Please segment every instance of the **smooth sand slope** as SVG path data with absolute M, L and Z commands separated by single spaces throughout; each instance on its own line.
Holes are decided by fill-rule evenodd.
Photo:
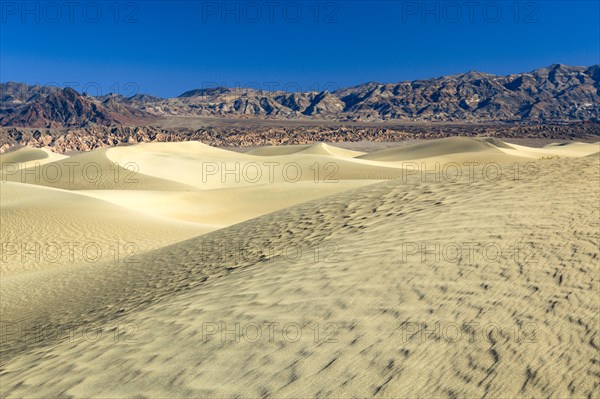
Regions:
M 2 241 L 0 269 L 4 275 L 105 261 L 110 258 L 123 260 L 134 254 L 170 244 L 296 204 L 379 181 L 362 177 L 358 180 L 328 178 L 319 168 L 309 171 L 309 158 L 304 160 L 305 169 L 298 172 L 313 174 L 310 179 L 288 179 L 278 170 L 279 176 L 251 182 L 242 174 L 225 176 L 211 174 L 212 181 L 203 182 L 202 165 L 205 161 L 220 167 L 223 162 L 236 165 L 238 153 L 213 148 L 196 142 L 184 143 L 149 144 L 116 149 L 120 157 L 113 162 L 106 154 L 112 150 L 100 150 L 69 157 L 52 153 L 45 149 L 23 148 L 0 157 L 2 177 L 1 188 Z M 339 171 L 331 157 L 326 161 L 332 163 L 329 174 Z M 157 170 L 170 172 L 162 173 L 151 174 Z M 143 163 L 146 158 L 150 159 L 150 165 Z M 139 170 L 143 165 L 148 174 Z M 297 170 L 293 167 L 290 176 Z
M 459 146 L 451 152 L 440 152 L 436 141 L 415 160 L 452 158 L 468 160 L 485 153 L 515 162 L 535 162 L 527 174 L 502 173 L 498 178 L 425 179 L 419 174 L 404 174 L 395 160 L 356 160 L 351 157 L 303 154 L 312 157 L 326 157 L 357 169 L 364 165 L 377 177 L 394 170 L 398 179 L 372 184 L 346 170 L 339 192 L 301 204 L 286 196 L 285 183 L 200 185 L 191 172 L 178 176 L 178 183 L 194 188 L 171 209 L 161 201 L 174 197 L 151 189 L 140 191 L 140 198 L 119 189 L 70 194 L 113 207 L 123 197 L 122 209 L 130 213 L 137 203 L 159 219 L 176 222 L 175 207 L 188 208 L 197 220 L 227 219 L 226 207 L 247 201 L 237 212 L 253 212 L 262 203 L 280 198 L 269 214 L 235 224 L 203 235 L 135 255 L 127 266 L 113 261 L 42 269 L 32 273 L 14 273 L 2 278 L 0 311 L 3 330 L 0 391 L 3 396 L 16 397 L 323 397 L 596 397 L 600 385 L 599 322 L 600 159 L 587 155 L 597 153 L 599 146 L 573 151 L 566 146 L 559 159 L 541 159 L 529 149 L 460 141 L 481 150 Z M 166 179 L 152 161 L 164 157 L 164 169 L 183 172 L 175 147 L 146 145 L 108 150 L 108 158 L 122 157 L 127 149 L 148 177 Z M 218 159 L 215 153 L 194 144 L 181 150 L 184 165 L 198 165 L 194 152 Z M 205 216 L 194 203 L 213 204 Z M 63 191 L 40 188 L 43 194 L 65 195 Z M 295 195 L 310 199 L 307 189 L 299 188 Z M 352 188 L 355 180 L 363 180 L 362 186 Z M 5 183 L 13 189 L 23 183 Z M 213 208 L 223 200 L 223 209 Z
M 113 259 L 126 263 L 133 254 L 161 247 L 215 230 L 217 226 L 178 221 L 142 213 L 73 192 L 33 185 L 9 182 L 0 183 L 1 219 L 0 232 L 2 236 L 0 271 L 3 277 L 25 271 L 42 270 L 67 265 L 76 265 L 82 263 L 97 263 Z
M 374 183 L 379 180 L 341 180 L 333 184 L 315 184 L 311 182 L 299 182 L 294 184 L 284 183 L 278 183 L 216 189 L 179 192 L 155 191 L 90 190 L 81 193 L 125 207 L 152 215 L 158 215 L 178 220 L 199 223 L 221 228 L 280 209 L 342 191 Z
M 269 156 L 233 152 L 215 148 L 196 142 L 183 143 L 146 143 L 128 147 L 118 147 L 107 150 L 106 155 L 111 161 L 121 164 L 132 163 L 139 166 L 139 173 L 161 179 L 170 179 L 185 185 L 201 189 L 248 186 L 278 183 L 293 184 L 297 182 L 335 183 L 341 180 L 376 180 L 394 178 L 401 175 L 401 170 L 395 165 L 354 158 L 349 156 L 333 155 L 336 151 L 347 153 L 344 149 L 328 150 L 331 146 L 317 144 L 302 151 L 275 153 Z M 313 152 L 304 153 L 309 150 Z
M 477 159 L 511 162 L 529 162 L 534 156 L 541 157 L 548 151 L 509 145 L 494 139 L 477 139 L 457 137 L 395 148 L 366 155 L 320 143 L 312 145 L 261 148 L 247 155 L 210 147 L 197 142 L 175 143 L 150 143 L 80 154 L 70 157 L 51 153 L 48 149 L 24 148 L 1 156 L 2 189 L 5 243 L 1 268 L 5 272 L 17 272 L 78 263 L 73 257 L 71 243 L 80 243 L 79 238 L 85 238 L 86 252 L 80 249 L 77 259 L 90 258 L 96 262 L 128 243 L 128 254 L 164 245 L 253 218 L 273 211 L 338 192 L 392 178 L 404 178 L 418 173 L 417 169 L 441 170 L 441 166 Z M 551 146 L 549 151 L 574 156 L 581 156 L 597 149 L 597 145 L 571 144 L 566 146 Z M 178 228 L 167 220 L 158 220 L 148 225 L 157 216 L 180 222 L 190 222 L 197 225 Z M 37 185 L 63 190 L 61 194 L 57 191 L 34 190 Z M 84 201 L 81 194 L 103 202 Z M 96 256 L 90 252 L 102 248 L 102 256 Z M 133 221 L 148 216 L 141 224 Z M 123 207 L 132 212 L 125 216 Z M 33 246 L 35 254 L 26 253 Z M 158 229 L 159 224 L 164 224 L 164 230 Z
M 366 153 L 362 152 L 356 151 L 341 148 L 323 143 L 318 143 L 316 144 L 280 146 L 270 146 L 258 148 L 250 151 L 246 153 L 248 154 L 266 156 L 275 156 L 297 154 L 308 154 L 331 155 L 346 157 L 357 157 Z
M 11 152 L 0 157 L 0 177 L 2 182 L 6 181 L 51 187 L 69 190 L 112 189 L 137 190 L 186 190 L 191 188 L 168 179 L 159 179 L 139 173 L 139 167 L 134 163 L 127 161 L 121 163 L 113 162 L 106 157 L 106 149 L 100 149 L 92 152 L 83 153 L 68 157 L 56 154 L 60 157 L 47 163 L 47 159 L 35 160 L 23 163 L 15 162 Z
M 0 163 L 19 163 L 26 166 L 35 164 L 36 162 L 42 164 L 57 161 L 68 157 L 64 155 L 55 153 L 48 148 L 32 148 L 26 147 L 4 154 L 0 154 Z
M 581 157 L 597 152 L 599 147 L 599 143 L 585 143 L 551 144 L 541 148 L 533 148 L 520 145 L 505 143 L 497 139 L 491 138 L 476 139 L 463 137 L 453 137 L 382 150 L 359 156 L 357 158 L 366 160 L 410 163 L 415 161 L 420 162 L 454 162 L 458 161 L 501 162 L 508 162 L 512 160 L 523 161 L 532 159 L 536 160 L 553 157 Z
M 488 154 L 492 153 L 501 153 L 498 146 L 484 140 L 476 140 L 469 138 L 457 137 L 448 138 L 406 146 L 394 147 L 387 149 L 360 156 L 359 158 L 380 161 L 400 161 L 420 159 L 425 159 L 453 154 L 473 153 L 484 152 Z

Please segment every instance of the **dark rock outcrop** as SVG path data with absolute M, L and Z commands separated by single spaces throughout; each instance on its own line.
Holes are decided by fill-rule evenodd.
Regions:
M 19 146 L 48 147 L 59 153 L 74 151 L 87 151 L 100 148 L 144 142 L 173 142 L 197 140 L 209 145 L 221 147 L 241 147 L 273 145 L 303 144 L 317 142 L 356 142 L 360 141 L 393 142 L 411 139 L 429 139 L 456 136 L 482 136 L 502 138 L 527 138 L 561 140 L 568 140 L 572 139 L 598 141 L 600 125 L 585 123 L 562 125 L 464 124 L 435 124 L 408 124 L 404 126 L 377 126 L 373 124 L 365 124 L 360 126 L 340 124 L 336 126 L 250 126 L 246 125 L 221 127 L 209 127 L 200 129 L 180 128 L 163 128 L 152 126 L 123 126 L 109 127 L 96 125 L 84 128 L 60 129 L 10 128 L 0 128 L 0 153 Z

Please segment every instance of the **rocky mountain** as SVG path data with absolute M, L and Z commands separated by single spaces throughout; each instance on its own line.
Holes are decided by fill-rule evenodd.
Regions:
M 0 123 L 5 126 L 77 126 L 90 122 L 102 125 L 122 124 L 151 116 L 180 115 L 194 116 L 253 117 L 269 119 L 323 119 L 345 121 L 438 121 L 555 123 L 579 121 L 600 122 L 600 65 L 581 67 L 557 64 L 525 73 L 499 76 L 475 71 L 425 80 L 407 81 L 393 84 L 369 83 L 332 92 L 272 92 L 246 88 L 210 88 L 190 90 L 175 98 L 166 99 L 140 94 L 128 98 L 117 95 L 80 99 L 77 107 L 64 97 L 76 98 L 76 92 L 44 87 L 25 87 L 18 83 L 1 84 L 0 111 Z
M 576 120 L 598 120 L 600 116 L 600 91 L 599 66 L 585 67 L 574 67 L 557 64 L 546 68 L 541 68 L 528 73 L 500 76 L 471 71 L 465 74 L 441 77 L 436 79 L 390 84 L 369 84 L 341 90 L 335 93 L 346 105 L 343 113 L 369 118 L 453 121 L 457 120 L 478 121 L 513 121 L 550 122 Z
M 50 94 L 61 90 L 60 88 L 53 86 L 29 85 L 23 83 L 11 82 L 0 84 L 0 106 L 5 107 L 9 107 L 33 101 L 37 99 L 42 98 Z
M 133 104 L 143 104 L 148 103 L 157 102 L 162 100 L 162 98 L 146 94 L 136 94 L 132 96 L 127 98 L 126 101 L 128 101 Z
M 81 94 L 69 87 L 63 89 L 55 88 L 42 88 L 37 91 L 29 87 L 21 87 L 22 93 L 34 92 L 26 101 L 12 101 L 12 107 L 8 104 L 1 109 L 0 126 L 10 126 L 45 127 L 81 127 L 93 124 L 104 126 L 126 125 L 143 123 L 147 114 L 136 108 L 125 105 L 122 100 L 114 96 L 103 99 L 91 97 Z M 3 91 L 2 98 L 9 97 L 17 99 L 19 98 Z M 15 85 L 8 83 L 8 87 Z

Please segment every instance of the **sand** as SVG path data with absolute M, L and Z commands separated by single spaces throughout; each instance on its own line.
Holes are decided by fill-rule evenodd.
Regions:
M 139 187 L 104 179 L 91 186 L 86 180 L 20 183 L 21 174 L 12 172 L 2 185 L 2 236 L 15 240 L 96 240 L 104 244 L 115 238 L 140 241 L 144 246 L 126 262 L 110 259 L 55 264 L 4 262 L 0 289 L 2 333 L 0 390 L 3 397 L 364 397 L 596 397 L 600 383 L 599 339 L 600 315 L 600 161 L 598 144 L 551 145 L 536 149 L 489 140 L 453 138 L 359 155 L 318 145 L 240 154 L 193 143 L 143 144 L 78 155 L 102 164 L 135 162 Z M 273 180 L 202 179 L 203 162 L 246 165 L 266 159 L 299 165 L 304 173 L 311 165 L 332 162 L 338 167 L 335 182 L 304 177 L 292 182 L 276 174 Z M 449 171 L 457 162 L 462 169 L 460 176 Z

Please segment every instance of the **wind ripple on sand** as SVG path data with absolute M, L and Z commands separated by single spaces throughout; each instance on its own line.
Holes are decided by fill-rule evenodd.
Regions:
M 155 396 L 224 397 L 255 396 L 516 397 L 594 397 L 600 381 L 598 314 L 600 216 L 598 208 L 600 160 L 589 158 L 542 161 L 536 181 L 516 182 L 507 177 L 495 182 L 479 181 L 468 184 L 396 180 L 347 191 L 270 214 L 138 256 L 139 262 L 125 268 L 111 263 L 31 276 L 16 276 L 3 281 L 2 320 L 22 320 L 57 327 L 98 322 L 111 335 L 98 340 L 75 340 L 55 342 L 6 342 L 2 349 L 2 394 L 10 396 Z M 522 242 L 534 247 L 535 263 L 502 251 L 498 262 L 411 257 L 404 262 L 402 247 L 408 242 L 498 243 L 504 248 Z M 225 323 L 230 328 L 237 323 L 298 323 L 306 334 L 297 341 L 260 339 L 256 342 L 224 340 L 219 335 L 203 338 L 203 323 Z M 405 333 L 409 323 L 425 323 L 431 331 L 435 322 L 488 325 L 494 322 L 501 329 L 454 341 Z M 336 243 L 338 262 L 315 261 L 313 256 L 292 262 L 277 253 L 293 244 L 313 250 L 326 241 Z M 230 257 L 237 243 L 253 248 L 248 259 L 225 260 L 221 251 L 208 250 L 224 243 Z M 134 341 L 115 343 L 112 334 L 116 322 L 135 325 Z M 310 327 L 333 322 L 335 343 L 315 340 Z M 534 342 L 517 341 L 512 331 L 529 323 L 537 329 Z

